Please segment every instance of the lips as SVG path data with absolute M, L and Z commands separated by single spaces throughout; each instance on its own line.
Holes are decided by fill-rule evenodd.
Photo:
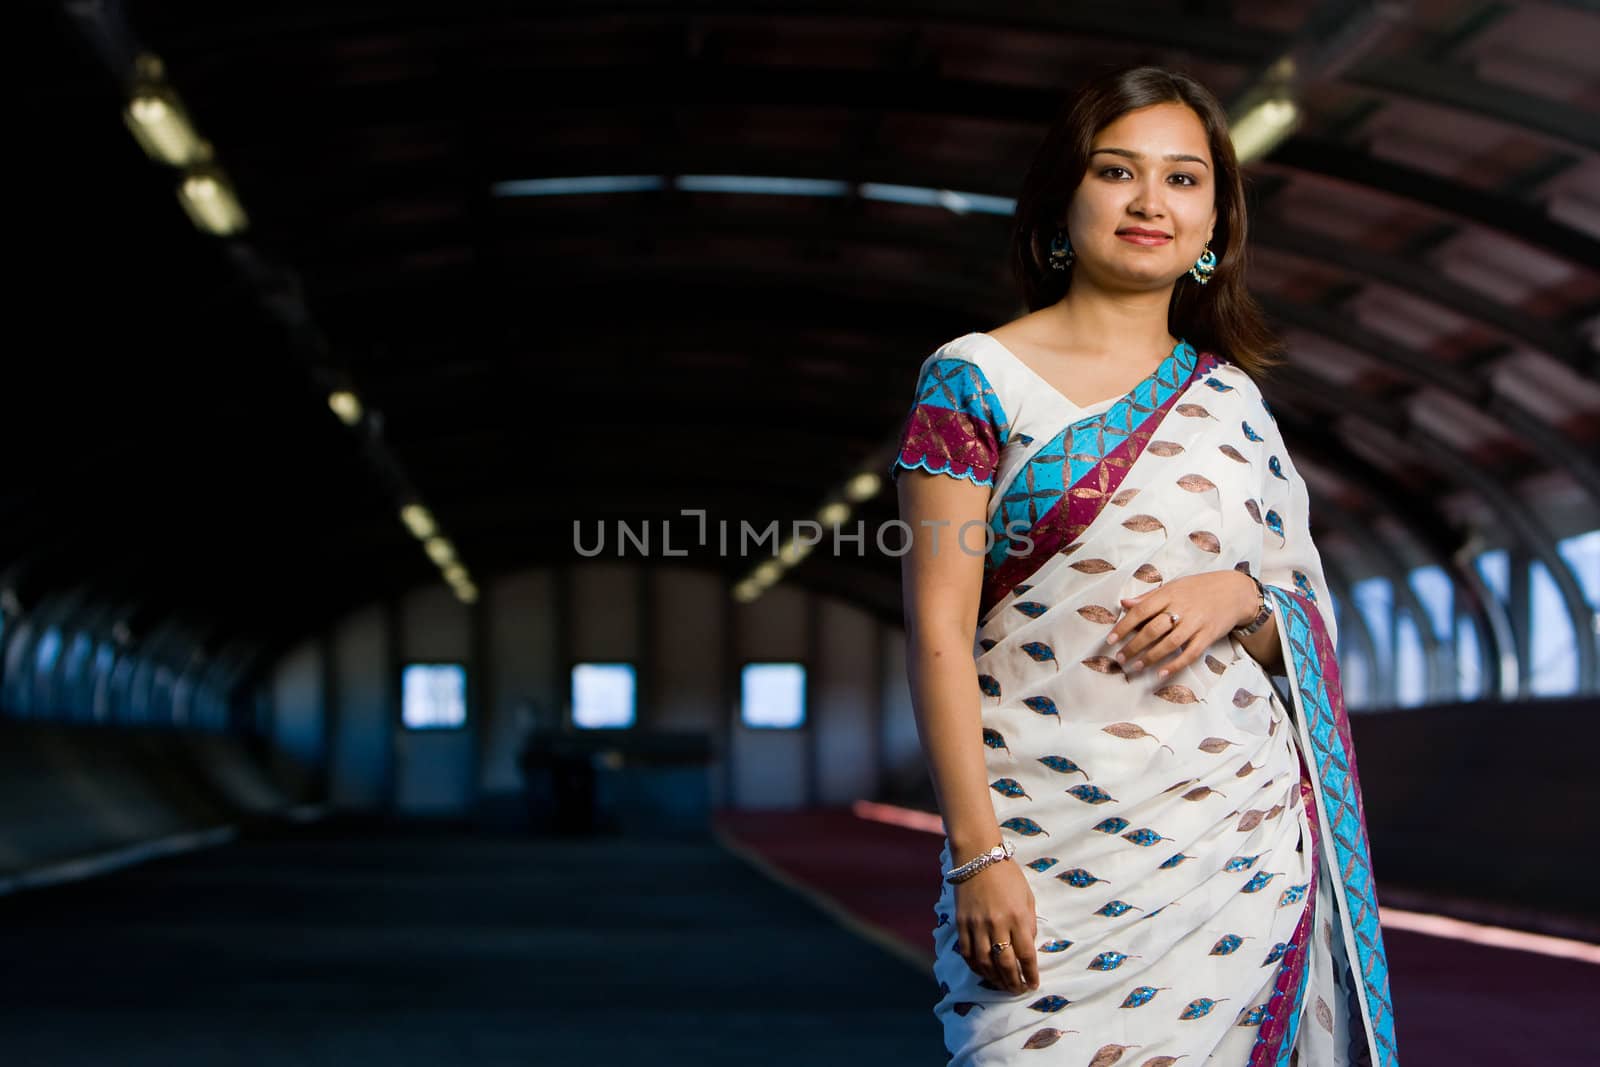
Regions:
M 1122 230 L 1117 233 L 1119 239 L 1142 246 L 1159 246 L 1170 242 L 1171 238 L 1164 234 L 1135 230 Z
M 1152 237 L 1167 238 L 1169 235 L 1161 231 L 1143 229 L 1141 228 L 1125 228 L 1116 232 L 1120 235 L 1145 236 Z

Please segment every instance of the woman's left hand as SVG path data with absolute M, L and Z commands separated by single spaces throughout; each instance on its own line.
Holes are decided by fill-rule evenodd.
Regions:
M 1174 651 L 1181 654 L 1161 666 L 1157 676 L 1162 678 L 1194 662 L 1204 650 L 1232 629 L 1249 621 L 1255 614 L 1256 589 L 1248 575 L 1238 570 L 1222 570 L 1179 577 L 1137 596 L 1120 600 L 1125 610 L 1106 639 L 1109 646 L 1128 636 L 1128 642 L 1112 656 L 1120 663 L 1126 676 L 1145 666 L 1153 666 Z

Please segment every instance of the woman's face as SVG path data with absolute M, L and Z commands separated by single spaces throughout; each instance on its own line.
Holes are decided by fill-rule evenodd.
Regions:
M 1127 112 L 1094 136 L 1085 174 L 1068 208 L 1067 231 L 1075 256 L 1074 275 L 1087 271 L 1108 288 L 1148 289 L 1169 286 L 1202 255 L 1216 223 L 1216 198 L 1212 159 L 1203 125 L 1188 105 L 1163 103 Z M 1152 231 L 1157 236 L 1142 239 L 1130 230 Z

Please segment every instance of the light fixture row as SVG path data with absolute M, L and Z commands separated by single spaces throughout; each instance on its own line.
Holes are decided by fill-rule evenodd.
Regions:
M 453 544 L 441 533 L 435 520 L 428 508 L 418 502 L 411 502 L 401 509 L 400 518 L 414 537 L 422 543 L 425 552 L 439 569 L 459 600 L 470 605 L 477 600 L 478 590 L 465 566 L 457 557 Z
M 199 230 L 218 236 L 232 236 L 248 228 L 248 219 L 230 181 L 215 160 L 211 144 L 200 136 L 176 92 L 166 83 L 163 61 L 150 53 L 142 53 L 135 62 L 135 83 L 122 117 L 133 135 L 151 160 L 184 171 L 176 193 L 185 213 Z
M 202 231 L 221 237 L 244 232 L 249 220 L 222 169 L 216 163 L 211 145 L 201 137 L 174 89 L 166 82 L 164 66 L 158 56 L 142 52 L 135 62 L 134 87 L 124 111 L 124 122 L 152 161 L 184 171 L 177 195 L 190 220 Z M 400 516 L 463 603 L 471 603 L 477 599 L 477 589 L 450 541 L 439 533 L 434 519 L 426 507 L 414 501 L 402 508 Z M 346 426 L 359 427 L 366 412 L 357 393 L 347 388 L 329 392 L 327 405 Z
M 825 533 L 829 533 L 846 523 L 856 507 L 882 492 L 883 480 L 875 465 L 853 475 L 840 487 L 826 497 L 814 515 L 815 520 Z M 757 599 L 769 588 L 781 580 L 786 571 L 796 566 L 809 555 L 813 547 L 808 541 L 792 536 L 779 547 L 775 556 L 756 565 L 732 590 L 733 597 L 742 603 L 750 603 Z

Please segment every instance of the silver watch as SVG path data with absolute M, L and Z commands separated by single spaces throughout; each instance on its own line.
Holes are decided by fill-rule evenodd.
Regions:
M 1234 628 L 1234 633 L 1241 636 L 1249 636 L 1260 630 L 1272 616 L 1273 612 L 1271 599 L 1267 594 L 1260 580 L 1253 575 L 1247 575 L 1256 585 L 1260 599 L 1260 608 L 1256 616 L 1247 624 Z

